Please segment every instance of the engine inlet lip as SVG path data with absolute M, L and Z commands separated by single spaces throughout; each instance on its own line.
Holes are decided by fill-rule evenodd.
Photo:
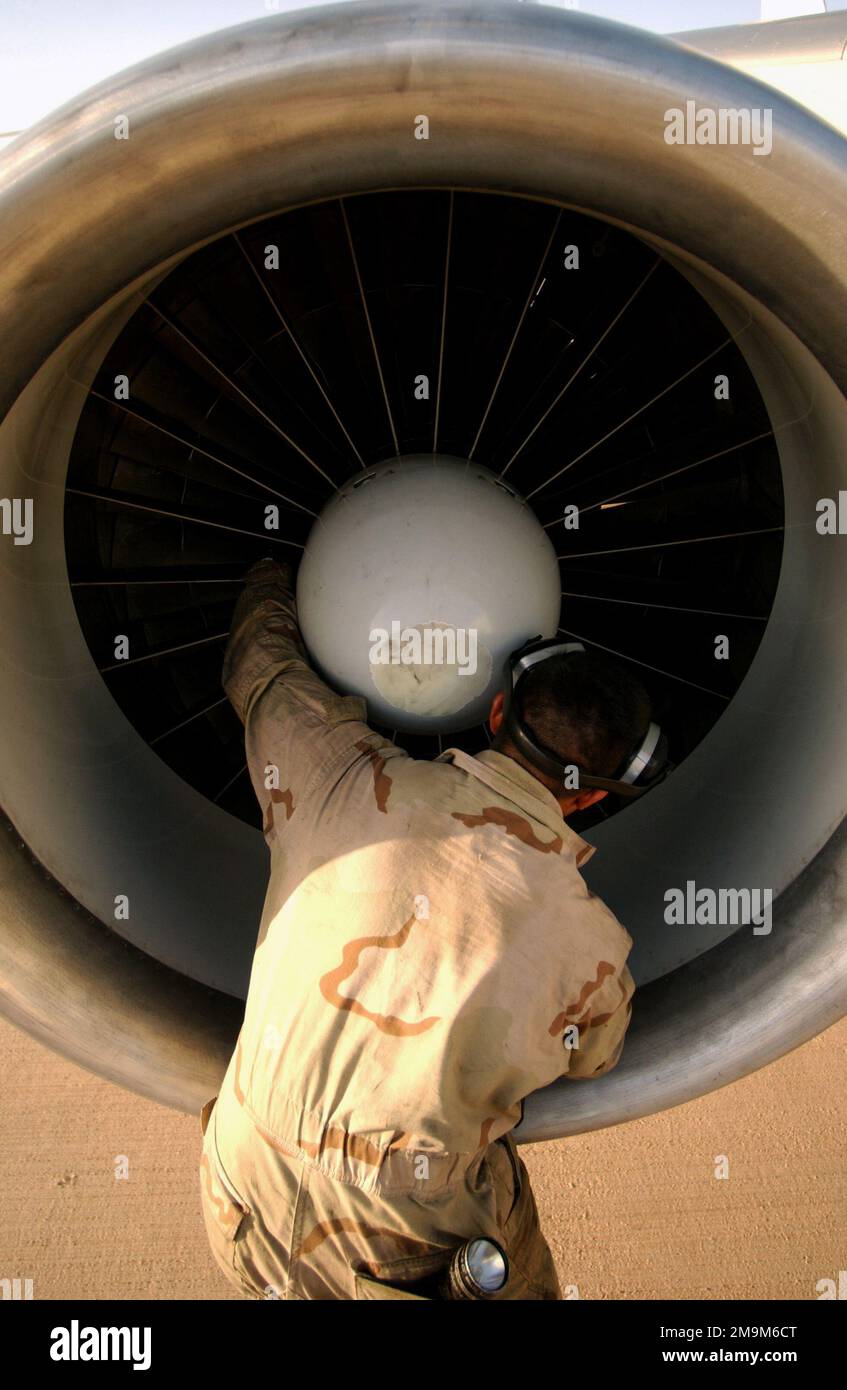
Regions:
M 516 4 L 412 3 L 373 5 L 366 1 L 270 17 L 182 45 L 105 80 L 26 131 L 0 154 L 2 320 L 17 322 L 18 335 L 0 346 L 0 412 L 5 410 L 51 349 L 113 294 L 175 256 L 272 211 L 343 193 L 422 184 L 488 187 L 565 202 L 681 246 L 769 305 L 847 389 L 847 330 L 839 329 L 830 294 L 843 304 L 847 190 L 847 141 L 805 109 L 748 76 L 646 32 L 581 15 Z M 689 101 L 703 107 L 768 108 L 773 112 L 774 151 L 758 161 L 746 145 L 682 146 L 665 143 L 665 113 Z M 426 106 L 431 138 L 415 140 L 412 123 Z M 116 120 L 129 119 L 129 139 L 115 139 Z M 101 254 L 91 257 L 91 236 L 99 236 Z

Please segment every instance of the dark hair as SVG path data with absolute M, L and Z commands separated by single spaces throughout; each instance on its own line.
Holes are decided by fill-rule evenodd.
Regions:
M 623 761 L 646 731 L 651 712 L 651 701 L 641 682 L 624 667 L 593 651 L 556 655 L 538 663 L 521 678 L 517 692 L 521 717 L 536 741 L 550 750 L 564 763 L 578 763 L 588 776 L 611 777 L 618 772 Z

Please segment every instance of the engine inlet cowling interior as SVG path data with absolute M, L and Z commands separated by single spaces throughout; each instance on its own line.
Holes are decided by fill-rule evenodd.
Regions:
M 671 43 L 580 16 L 528 6 L 340 6 L 238 27 L 140 65 L 42 122 L 0 156 L 3 496 L 33 499 L 33 544 L 6 547 L 0 607 L 9 658 L 0 677 L 0 706 L 16 718 L 0 762 L 10 916 L 0 943 L 1 1006 L 10 1017 L 86 1065 L 170 1104 L 198 1108 L 214 1091 L 237 1032 L 268 870 L 259 809 L 246 771 L 242 729 L 220 686 L 222 653 L 245 568 L 263 554 L 300 557 L 320 513 L 354 497 L 356 514 L 377 516 L 392 478 L 431 469 L 431 513 L 444 505 L 442 573 L 466 531 L 477 548 L 455 586 L 495 593 L 500 555 L 522 527 L 553 568 L 551 631 L 613 655 L 641 677 L 670 743 L 674 774 L 640 802 L 603 801 L 573 824 L 599 848 L 584 874 L 633 935 L 638 1001 L 622 1063 L 592 1088 L 555 1086 L 531 1098 L 516 1138 L 533 1140 L 614 1122 L 686 1099 L 770 1060 L 843 1013 L 844 923 L 838 901 L 847 754 L 837 704 L 847 669 L 840 619 L 844 549 L 815 528 L 817 499 L 837 496 L 843 474 L 847 373 L 847 169 L 841 137 L 774 93 L 775 150 L 749 177 L 750 150 L 668 147 L 660 117 L 694 93 L 743 106 L 764 89 Z M 481 686 L 468 715 L 390 719 L 390 700 L 373 724 L 418 757 L 488 747 Z M 688 886 L 769 891 L 775 904 L 769 932 L 736 921 L 668 921 L 667 891 Z M 526 567 L 526 593 L 509 579 L 492 607 L 504 629 L 484 637 L 490 652 L 547 611 L 528 600 L 538 586 Z M 456 467 L 471 474 L 492 505 L 446 501 Z M 308 582 L 345 575 L 345 530 Z M 137 113 L 128 153 L 107 129 L 113 108 Z M 439 608 L 418 621 L 461 624 Z M 413 134 L 424 111 L 431 138 Z
M 309 578 L 304 630 L 314 656 L 331 676 L 335 610 L 348 603 L 356 555 L 331 519 L 329 541 L 315 516 L 339 493 L 333 518 L 373 514 L 381 530 L 384 486 L 368 486 L 385 461 L 421 485 L 389 521 L 410 562 L 416 528 L 429 546 L 450 529 L 456 584 L 465 594 L 487 563 L 487 582 L 465 610 L 472 617 L 523 537 L 522 511 L 489 487 L 460 496 L 461 475 L 419 472 L 436 443 L 526 498 L 560 564 L 553 615 L 528 596 L 533 577 L 516 560 L 496 603 L 513 648 L 536 631 L 578 637 L 633 663 L 646 682 L 679 764 L 718 719 L 744 677 L 762 636 L 779 575 L 783 516 L 778 454 L 767 412 L 734 335 L 677 270 L 632 235 L 573 212 L 513 198 L 433 190 L 367 196 L 308 207 L 233 234 L 188 258 L 160 284 L 115 340 L 92 384 L 72 448 L 66 490 L 65 540 L 70 582 L 83 633 L 115 701 L 167 764 L 215 803 L 258 825 L 258 812 L 246 768 L 241 727 L 220 689 L 221 650 L 246 564 L 268 550 L 295 561 L 310 537 L 332 579 L 319 606 Z M 455 738 L 469 752 L 486 747 L 485 709 L 470 732 L 463 714 L 425 737 L 401 738 L 417 756 L 435 756 Z M 373 580 L 366 627 L 404 601 L 387 558 Z M 405 721 L 386 712 L 374 721 L 392 737 Z M 350 688 L 368 692 L 350 656 Z M 115 634 L 126 635 L 129 655 L 115 659 Z M 432 556 L 432 570 L 444 576 L 448 553 Z M 378 554 L 376 534 L 363 542 L 367 558 Z M 366 657 L 364 629 L 356 638 L 360 660 Z M 728 655 L 715 659 L 721 635 Z

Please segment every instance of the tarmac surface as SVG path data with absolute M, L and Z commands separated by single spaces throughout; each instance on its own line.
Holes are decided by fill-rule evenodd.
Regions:
M 564 1291 L 584 1299 L 816 1299 L 819 1279 L 834 1279 L 847 1260 L 847 1018 L 806 1045 L 746 1079 L 671 1111 L 583 1137 L 521 1147 Z M 36 1299 L 237 1299 L 212 1262 L 200 1213 L 198 1175 L 200 1121 L 129 1093 L 79 1068 L 0 1019 L 0 1279 L 31 1279 Z M 728 1162 L 728 1179 L 715 1177 L 722 1155 Z

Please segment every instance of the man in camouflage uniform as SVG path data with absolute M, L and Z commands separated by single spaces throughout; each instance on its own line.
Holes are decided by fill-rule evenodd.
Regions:
M 625 963 L 633 941 L 611 912 L 587 888 L 579 870 L 594 851 L 563 819 L 606 793 L 585 789 L 564 797 L 502 740 L 474 757 L 452 748 L 433 761 L 418 761 L 367 727 L 365 700 L 334 693 L 304 659 L 288 567 L 264 560 L 252 568 L 235 611 L 224 667 L 224 689 L 244 724 L 250 777 L 263 810 L 271 872 L 240 1037 L 216 1099 L 204 1106 L 201 1178 L 204 1217 L 215 1261 L 244 1296 L 310 1300 L 420 1297 L 464 1240 L 486 1235 L 506 1249 L 511 1273 L 501 1299 L 559 1299 L 560 1289 L 525 1168 L 509 1131 L 521 1119 L 523 1097 L 560 1077 L 595 1078 L 614 1066 L 622 1050 L 635 985 Z M 502 694 L 494 702 L 490 725 L 496 736 L 502 720 Z

